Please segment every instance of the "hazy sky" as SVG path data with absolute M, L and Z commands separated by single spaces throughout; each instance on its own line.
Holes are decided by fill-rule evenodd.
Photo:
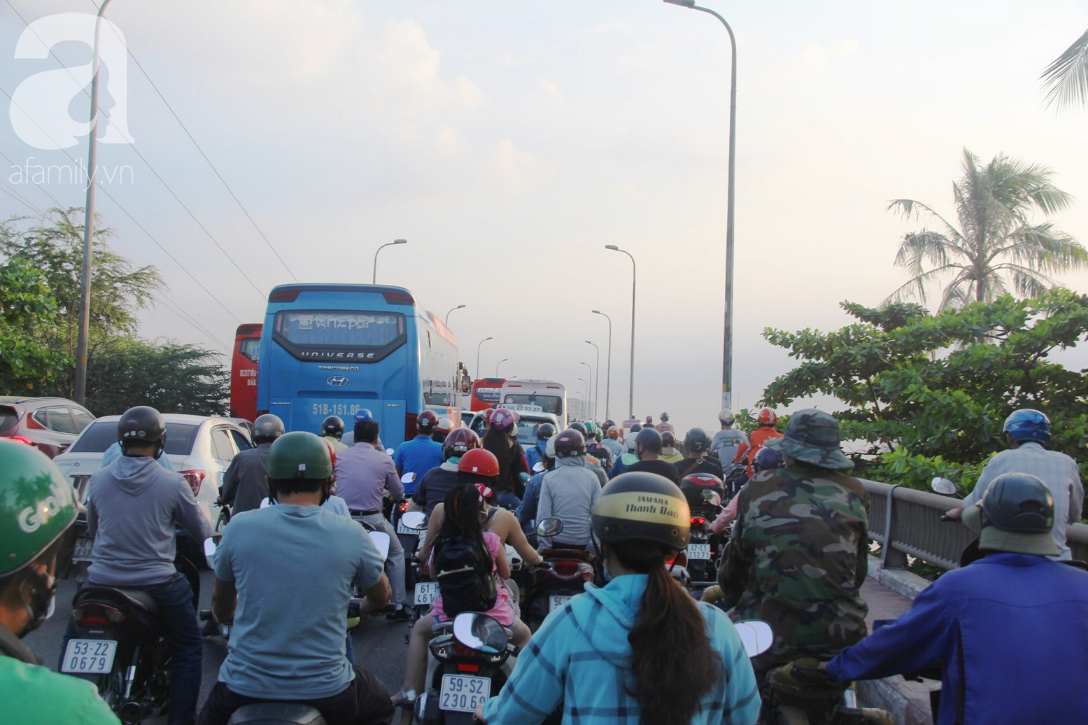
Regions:
M 652 0 L 371 0 L 191 0 L 185 3 L 114 0 L 106 14 L 124 33 L 128 47 L 301 281 L 370 282 L 374 249 L 397 237 L 410 244 L 382 251 L 378 281 L 405 286 L 437 314 L 464 303 L 449 319 L 471 372 L 482 337 L 481 373 L 490 375 L 503 357 L 502 374 L 560 379 L 574 392 L 594 355 L 586 339 L 600 343 L 604 369 L 608 324 L 589 310 L 599 308 L 613 317 L 611 415 L 627 413 L 631 264 L 604 244 L 618 244 L 638 259 L 635 413 L 670 412 L 678 428 L 716 425 L 721 372 L 728 119 L 729 45 L 724 29 L 712 17 Z M 1083 242 L 1088 235 L 1088 146 L 1083 135 L 1088 112 L 1044 110 L 1038 76 L 1088 25 L 1088 6 L 1079 2 L 812 2 L 730 3 L 710 0 L 737 32 L 738 66 L 734 408 L 753 404 L 766 384 L 793 363 L 759 336 L 763 327 L 832 329 L 847 323 L 840 300 L 877 305 L 906 278 L 892 263 L 900 235 L 919 226 L 883 211 L 891 198 L 916 197 L 952 216 L 951 188 L 965 146 L 987 161 L 999 152 L 1052 167 L 1057 185 L 1083 200 L 1056 221 Z M 134 63 L 128 62 L 128 130 L 136 145 L 100 144 L 99 166 L 132 168 L 107 188 L 134 218 L 225 304 L 226 313 L 107 198 L 99 194 L 98 211 L 116 234 L 113 247 L 139 264 L 155 264 L 169 284 L 168 299 L 197 318 L 222 342 L 214 343 L 164 305 L 142 315 L 142 335 L 228 345 L 237 323 L 261 321 L 268 289 L 291 280 Z M 28 22 L 56 13 L 95 12 L 91 0 L 0 1 L 0 86 L 9 94 L 33 74 L 59 68 L 54 59 L 15 59 L 15 45 Z M 17 136 L 6 112 L 0 115 L 0 152 L 19 164 L 72 164 L 63 152 L 33 148 Z M 133 151 L 138 150 L 257 285 L 255 291 Z M 0 189 L 15 190 L 41 209 L 53 203 L 33 185 L 12 183 L 12 165 L 0 157 Z M 70 41 L 54 49 L 68 67 L 88 64 L 89 47 Z M 82 206 L 82 187 L 54 181 L 45 188 L 64 205 Z M 73 90 L 72 119 L 86 120 L 88 96 Z M 30 212 L 8 195 L 0 193 L 0 215 Z M 1088 291 L 1088 272 L 1061 280 L 1077 291 Z M 85 137 L 68 152 L 85 160 Z M 1081 368 L 1088 354 L 1067 357 Z

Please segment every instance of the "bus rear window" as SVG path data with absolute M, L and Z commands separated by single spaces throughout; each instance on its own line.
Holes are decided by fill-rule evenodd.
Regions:
M 404 333 L 404 315 L 386 313 L 343 311 L 280 311 L 275 316 L 275 332 L 289 343 L 309 348 L 318 347 L 380 347 L 391 343 Z
M 562 403 L 562 398 L 555 396 L 528 394 L 521 395 L 508 393 L 503 396 L 503 403 L 540 406 L 544 411 L 559 416 L 563 416 Z

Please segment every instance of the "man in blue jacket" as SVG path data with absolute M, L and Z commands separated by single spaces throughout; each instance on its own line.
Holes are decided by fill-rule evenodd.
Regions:
M 920 670 L 937 659 L 944 663 L 938 725 L 966 724 L 1088 723 L 1088 690 L 1081 686 L 1088 677 L 1088 573 L 1077 566 L 1046 558 L 1059 553 L 1051 531 L 1054 525 L 1054 499 L 1043 482 L 1031 474 L 1006 473 L 994 479 L 981 501 L 964 509 L 963 522 L 980 534 L 980 548 L 990 553 L 981 560 L 944 575 L 916 598 L 911 609 L 894 624 L 880 629 L 854 646 L 845 649 L 825 666 L 829 675 L 842 680 L 871 679 Z
M 444 461 L 442 445 L 432 439 L 438 425 L 437 415 L 433 411 L 424 410 L 417 417 L 417 436 L 413 439 L 400 444 L 394 453 L 394 463 L 398 476 L 414 474 L 409 482 L 402 479 L 405 496 L 411 496 L 419 479 L 430 470 L 441 465 Z

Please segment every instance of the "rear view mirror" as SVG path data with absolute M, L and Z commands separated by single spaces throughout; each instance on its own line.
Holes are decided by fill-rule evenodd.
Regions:
M 376 547 L 383 560 L 387 558 L 390 545 L 390 538 L 388 534 L 384 532 L 369 532 L 369 535 L 372 542 Z
M 406 512 L 401 517 L 401 522 L 406 528 L 416 530 L 422 530 L 427 528 L 426 515 L 422 512 Z
M 702 497 L 705 503 L 711 506 L 720 506 L 722 501 L 721 496 L 717 491 L 707 490 L 702 492 Z
M 734 627 L 739 635 L 747 655 L 751 658 L 768 650 L 773 643 L 773 633 L 770 627 L 766 622 L 757 620 L 734 622 Z
M 395 453 L 394 449 L 390 448 L 386 448 L 385 451 L 389 456 L 393 456 Z
M 534 473 L 541 473 L 547 470 L 543 463 L 538 461 L 538 462 L 534 464 L 533 469 L 532 469 Z
M 401 477 L 401 484 L 410 484 L 416 480 L 416 475 L 413 471 L 405 474 Z
M 486 653 L 498 653 L 504 651 L 510 638 L 505 628 L 495 619 L 487 615 L 473 612 L 466 612 L 455 616 L 453 626 L 454 638 L 462 645 L 474 650 Z
M 205 558 L 210 561 L 213 558 L 217 548 L 216 542 L 214 538 L 209 538 L 205 540 L 203 545 Z
M 931 482 L 931 488 L 936 492 L 943 495 L 957 495 L 959 491 L 958 486 L 953 482 L 947 478 L 943 477 L 934 477 Z
M 536 530 L 538 536 L 547 537 L 552 537 L 557 535 L 563 531 L 563 524 L 561 520 L 557 518 L 545 518 L 538 522 Z

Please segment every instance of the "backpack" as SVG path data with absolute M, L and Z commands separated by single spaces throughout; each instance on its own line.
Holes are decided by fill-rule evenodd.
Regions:
M 451 619 L 462 612 L 487 612 L 495 606 L 497 595 L 496 585 L 489 567 L 485 566 L 483 553 L 475 542 L 461 534 L 444 540 L 435 555 L 433 568 L 442 601 L 442 608 L 446 616 Z

